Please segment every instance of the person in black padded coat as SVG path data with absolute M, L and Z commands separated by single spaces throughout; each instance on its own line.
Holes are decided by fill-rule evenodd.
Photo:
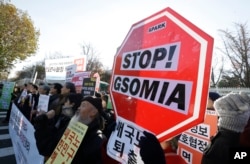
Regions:
M 243 93 L 235 94 L 237 93 L 232 93 L 220 98 L 215 101 L 214 106 L 219 118 L 218 123 L 218 131 L 216 135 L 212 138 L 211 142 L 205 150 L 202 159 L 201 164 L 213 164 L 230 163 L 230 149 L 237 148 L 241 148 L 240 141 L 240 136 L 244 129 L 247 124 L 250 114 L 250 98 L 247 94 Z

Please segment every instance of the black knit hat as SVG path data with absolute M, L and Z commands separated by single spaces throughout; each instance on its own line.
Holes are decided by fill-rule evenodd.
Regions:
M 82 101 L 87 101 L 93 105 L 98 111 L 101 115 L 103 113 L 102 100 L 101 98 L 96 98 L 89 96 L 85 97 L 84 97 Z
M 214 101 L 221 97 L 218 93 L 214 92 L 209 92 L 209 98 L 213 101 Z

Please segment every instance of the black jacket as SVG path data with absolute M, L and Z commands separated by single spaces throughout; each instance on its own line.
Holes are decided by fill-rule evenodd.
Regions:
M 99 120 L 95 119 L 88 127 L 88 129 L 86 134 L 75 156 L 72 162 L 72 164 L 83 164 L 81 163 L 88 164 L 101 164 L 103 163 L 102 158 L 102 154 L 101 150 L 104 142 L 106 141 L 106 137 L 103 134 L 101 130 L 99 130 Z
M 213 139 L 212 137 L 211 143 L 204 151 L 201 163 L 204 164 L 226 164 L 230 163 L 229 161 L 230 153 L 230 149 L 238 147 L 240 147 L 239 141 L 240 133 L 234 132 L 223 128 L 219 128 L 217 133 Z

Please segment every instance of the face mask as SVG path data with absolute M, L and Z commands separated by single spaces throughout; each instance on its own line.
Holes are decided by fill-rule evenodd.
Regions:
M 62 114 L 66 116 L 71 117 L 74 115 L 74 110 L 73 112 L 72 106 L 66 106 L 68 107 L 64 106 L 62 108 Z

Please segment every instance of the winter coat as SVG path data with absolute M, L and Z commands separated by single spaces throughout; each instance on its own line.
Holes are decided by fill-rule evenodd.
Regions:
M 53 109 L 57 109 L 55 108 L 59 105 L 60 95 L 58 94 L 53 94 L 55 95 L 51 95 L 49 99 L 48 110 L 49 111 Z
M 210 144 L 204 151 L 201 163 L 204 164 L 222 164 L 231 163 L 229 162 L 230 148 L 233 148 L 240 147 L 239 141 L 240 135 L 240 133 L 234 132 L 223 128 L 219 128 L 217 134 L 212 139 Z
M 88 129 L 86 134 L 72 162 L 72 164 L 83 164 L 81 163 L 88 164 L 100 164 L 104 163 L 102 157 L 102 148 L 104 145 L 105 140 L 106 142 L 106 138 L 103 134 L 101 130 L 99 130 L 99 122 L 96 118 L 89 126 L 88 124 Z

